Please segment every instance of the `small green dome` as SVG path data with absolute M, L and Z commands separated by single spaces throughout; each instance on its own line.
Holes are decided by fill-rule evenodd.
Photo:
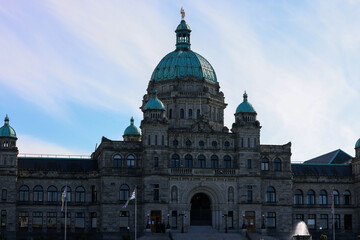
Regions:
M 9 125 L 9 119 L 7 115 L 6 116 L 4 120 L 4 124 L 0 129 L 0 137 L 12 137 L 16 138 L 16 133 L 14 129 Z
M 132 116 L 130 120 L 130 125 L 125 129 L 124 134 L 125 135 L 140 135 L 140 132 L 138 128 L 134 125 L 134 120 Z
M 243 95 L 243 102 L 240 104 L 239 105 L 236 110 L 236 113 L 256 113 L 256 112 L 251 104 L 248 102 L 247 97 L 248 97 L 246 91 L 245 91 Z
M 355 146 L 355 148 L 360 148 L 360 138 L 359 138 L 356 143 Z
M 151 99 L 146 103 L 144 110 L 165 110 L 164 104 L 157 98 L 157 94 L 156 90 L 153 90 L 153 95 Z

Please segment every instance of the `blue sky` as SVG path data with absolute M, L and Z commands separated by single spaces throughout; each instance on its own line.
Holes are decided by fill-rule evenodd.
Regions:
M 175 29 L 180 21 L 180 7 L 184 7 L 186 14 L 185 18 L 192 30 L 191 37 L 192 49 L 206 58 L 213 66 L 228 106 L 225 112 L 225 125 L 231 128 L 236 107 L 242 100 L 242 94 L 246 89 L 250 101 L 255 108 L 262 126 L 261 144 L 283 144 L 292 141 L 292 161 L 303 161 L 340 148 L 353 156 L 355 142 L 360 136 L 359 109 L 360 95 L 360 1 L 352 1 L 54 1 L 0 1 L 0 118 L 9 115 L 11 124 L 17 132 L 19 153 L 79 154 L 90 155 L 103 136 L 115 140 L 121 140 L 124 129 L 128 126 L 130 117 L 134 116 L 137 127 L 143 115 L 139 108 L 153 70 L 161 58 L 175 49 Z

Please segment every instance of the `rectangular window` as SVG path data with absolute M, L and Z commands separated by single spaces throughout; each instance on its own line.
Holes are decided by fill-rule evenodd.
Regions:
M 2 189 L 2 193 L 1 197 L 2 201 L 7 201 L 7 189 Z
M 243 149 L 244 145 L 244 140 L 245 139 L 241 138 L 241 146 Z
M 85 214 L 82 212 L 77 212 L 75 215 L 75 228 L 77 228 L 81 229 L 85 228 Z
M 155 145 L 157 145 L 158 137 L 159 136 L 155 135 Z
M 177 211 L 172 211 L 171 228 L 172 227 L 174 229 L 178 228 L 177 227 Z
M 92 197 L 91 198 L 93 203 L 96 203 L 97 201 L 97 193 L 96 186 L 92 185 L 91 187 L 92 191 L 92 196 L 91 194 Z
M 250 138 L 248 138 L 248 148 L 252 147 L 250 145 Z
M 6 228 L 7 220 L 7 214 L 6 210 L 2 210 L 1 213 L 1 226 L 2 228 Z
M 159 160 L 158 162 L 159 158 L 158 157 L 154 157 L 154 166 L 155 168 L 159 166 L 159 162 L 158 164 Z
M 97 214 L 96 212 L 92 212 L 91 214 L 90 212 L 91 220 L 91 228 L 93 229 L 97 228 Z
M 254 147 L 256 147 L 257 143 L 256 138 L 254 138 Z
M 120 223 L 120 228 L 126 229 L 129 225 L 129 212 L 127 211 L 121 211 L 120 214 L 120 218 L 119 225 Z
M 295 216 L 296 222 L 304 221 L 304 215 L 302 214 L 296 214 Z
M 29 223 L 29 216 L 28 212 L 19 212 L 19 216 L 18 221 L 20 229 L 21 228 L 27 228 Z
M 35 228 L 42 228 L 43 218 L 43 213 L 41 212 L 33 212 L 32 227 Z
M 316 215 L 314 214 L 309 214 L 308 217 L 307 224 L 309 229 L 316 229 Z
M 159 184 L 154 184 L 153 193 L 153 197 L 154 201 L 159 201 Z
M 57 221 L 56 217 L 57 219 L 57 213 L 55 212 L 48 212 L 47 215 L 47 228 L 51 228 L 55 229 L 56 227 Z M 69 220 L 70 222 L 70 219 Z
M 276 213 L 274 212 L 268 212 L 267 215 L 267 221 L 266 226 L 269 228 L 276 228 Z
M 228 214 L 228 228 L 232 229 L 233 227 L 233 211 L 229 211 Z
M 165 145 L 164 136 L 162 134 L 162 146 L 164 146 Z
M 248 159 L 247 162 L 247 168 L 250 169 L 252 168 L 252 163 L 251 159 Z
M 247 192 L 247 201 L 248 203 L 252 203 L 253 201 L 253 193 L 252 186 L 248 186 L 247 189 L 248 189 Z
M 352 228 L 352 215 L 350 214 L 345 214 L 344 217 L 344 226 L 345 230 L 351 230 Z
M 328 229 L 328 215 L 326 214 L 320 214 L 319 227 L 320 228 L 324 229 Z
M 151 145 L 151 135 L 148 135 L 148 145 Z
M 69 212 L 67 212 L 66 219 L 65 218 L 65 214 L 64 212 L 60 213 L 62 214 L 61 223 L 61 227 L 64 228 L 65 224 L 65 220 L 66 222 L 66 228 L 70 228 L 71 217 L 71 213 Z

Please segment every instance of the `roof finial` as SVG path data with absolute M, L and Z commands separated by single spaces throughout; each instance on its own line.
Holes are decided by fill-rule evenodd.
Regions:
M 184 7 L 181 7 L 181 11 L 180 11 L 182 19 L 183 21 L 185 16 L 185 12 L 183 8 Z
M 6 116 L 4 120 L 5 124 L 8 124 L 9 122 L 9 118 L 7 114 L 6 115 Z
M 130 120 L 131 125 L 135 124 L 134 123 L 134 118 L 132 116 Z
M 245 90 L 243 95 L 244 101 L 247 101 L 247 98 L 248 96 Z
M 152 94 L 153 94 L 153 98 L 156 98 L 157 96 L 157 90 L 154 88 L 153 87 Z

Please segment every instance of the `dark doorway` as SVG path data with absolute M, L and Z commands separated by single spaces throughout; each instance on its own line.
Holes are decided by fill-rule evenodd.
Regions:
M 192 197 L 191 202 L 190 223 L 190 225 L 212 225 L 212 221 L 211 206 L 210 208 L 211 203 L 209 197 L 203 193 L 198 193 Z

